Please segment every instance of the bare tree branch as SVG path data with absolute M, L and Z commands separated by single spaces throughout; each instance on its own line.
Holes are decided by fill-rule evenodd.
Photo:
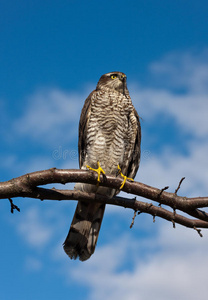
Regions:
M 97 184 L 97 173 L 83 170 L 63 169 L 52 168 L 47 170 L 30 173 L 10 180 L 5 182 L 0 182 L 0 199 L 10 199 L 11 206 L 11 210 L 18 209 L 18 207 L 13 204 L 11 198 L 18 197 L 36 198 L 42 200 L 77 200 L 103 203 L 120 206 L 132 209 L 135 211 L 131 226 L 133 226 L 136 214 L 141 213 L 146 213 L 152 215 L 154 220 L 156 216 L 167 220 L 173 223 L 173 227 L 177 223 L 190 228 L 195 229 L 202 237 L 200 230 L 197 228 L 208 228 L 208 213 L 198 209 L 204 207 L 208 207 L 208 197 L 189 198 L 178 196 L 177 193 L 183 180 L 183 177 L 174 193 L 170 193 L 166 191 L 168 187 L 161 189 L 149 186 L 139 182 L 126 182 L 122 190 L 122 191 L 154 201 L 160 204 L 159 206 L 149 203 L 137 200 L 135 197 L 131 199 L 122 197 L 114 197 L 111 199 L 103 195 L 71 190 L 50 189 L 39 187 L 40 186 L 55 183 L 60 183 L 65 184 L 71 182 L 83 182 L 93 184 Z M 101 176 L 101 181 L 100 185 L 117 189 L 119 189 L 122 182 L 122 178 L 110 176 Z M 186 216 L 176 213 L 176 209 L 186 214 Z M 164 205 L 171 210 L 161 207 L 161 205 Z

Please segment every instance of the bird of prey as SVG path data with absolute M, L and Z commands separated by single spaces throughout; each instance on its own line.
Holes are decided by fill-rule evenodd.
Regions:
M 79 141 L 78 145 L 79 151 L 79 162 L 81 170 L 91 169 L 98 172 L 98 182 L 100 173 L 118 176 L 118 167 L 125 183 L 126 177 L 134 178 L 139 167 L 140 157 L 141 130 L 139 117 L 133 105 L 127 88 L 126 75 L 121 72 L 111 72 L 101 76 L 99 80 L 96 88 L 88 97 L 85 101 L 81 114 L 79 125 Z M 71 259 L 79 258 L 82 262 L 88 259 L 94 253 L 105 208 L 105 204 L 78 201 L 76 209 L 67 238 L 64 243 L 64 250 Z M 102 186 L 83 183 L 76 183 L 74 189 L 86 192 L 102 194 L 112 197 L 120 191 Z

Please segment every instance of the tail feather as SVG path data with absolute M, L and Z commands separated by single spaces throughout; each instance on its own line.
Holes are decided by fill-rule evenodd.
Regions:
M 88 260 L 93 253 L 94 253 L 103 217 L 105 209 L 105 204 L 93 203 L 87 203 L 79 201 L 77 205 L 76 209 L 71 225 L 69 232 L 63 246 L 66 253 L 71 259 L 76 259 L 78 256 L 81 261 Z

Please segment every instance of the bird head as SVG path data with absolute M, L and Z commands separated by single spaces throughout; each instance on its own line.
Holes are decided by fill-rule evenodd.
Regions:
M 117 91 L 125 95 L 125 91 L 127 90 L 126 79 L 127 78 L 125 74 L 121 72 L 110 72 L 101 76 L 97 85 L 97 89 L 101 89 L 104 87 L 106 87 Z

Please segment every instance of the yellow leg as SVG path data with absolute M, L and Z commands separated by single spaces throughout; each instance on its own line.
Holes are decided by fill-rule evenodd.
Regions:
M 118 166 L 119 173 L 124 179 L 120 187 L 121 190 L 124 186 L 127 179 L 128 180 L 134 181 L 134 179 L 130 178 L 126 177 L 128 176 L 123 175 L 123 172 L 122 174 L 121 169 L 119 165 Z
M 100 174 L 102 174 L 100 173 L 105 174 L 105 172 L 101 167 L 99 161 L 97 162 L 98 168 L 96 169 L 94 169 L 87 165 L 85 166 L 90 170 L 92 170 L 98 173 L 97 185 L 99 185 L 100 181 Z

